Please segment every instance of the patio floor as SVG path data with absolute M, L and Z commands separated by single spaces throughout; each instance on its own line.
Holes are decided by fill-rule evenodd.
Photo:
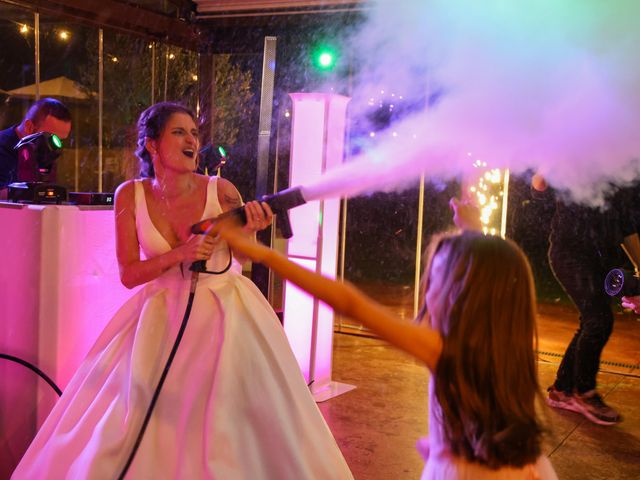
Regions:
M 337 440 L 357 480 L 418 479 L 424 462 L 415 450 L 415 441 L 428 433 L 427 410 L 427 392 L 428 370 L 416 361 L 376 338 L 338 333 L 334 338 L 334 380 L 355 385 L 356 389 L 319 405 Z M 551 433 L 545 442 L 545 453 L 549 455 L 560 479 L 640 479 L 640 322 L 635 315 L 617 315 L 613 334 L 604 351 L 598 380 L 599 388 L 608 403 L 618 409 L 624 421 L 614 427 L 603 427 L 591 423 L 578 414 L 543 407 Z M 541 305 L 539 319 L 539 369 L 540 381 L 543 388 L 553 382 L 559 361 L 577 326 L 577 314 L 569 307 L 557 305 Z

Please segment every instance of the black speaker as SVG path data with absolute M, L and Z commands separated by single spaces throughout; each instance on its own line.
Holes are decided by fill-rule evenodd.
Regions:
M 69 202 L 78 205 L 113 205 L 114 197 L 114 193 L 83 192 L 69 192 Z
M 18 203 L 43 204 L 59 204 L 67 201 L 67 191 L 65 187 L 58 185 L 41 182 L 16 182 L 8 185 L 8 200 Z

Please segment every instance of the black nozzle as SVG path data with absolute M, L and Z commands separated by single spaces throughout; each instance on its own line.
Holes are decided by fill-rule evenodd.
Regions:
M 266 195 L 261 198 L 260 201 L 267 203 L 275 214 L 281 213 L 306 203 L 300 187 L 294 187 L 276 193 L 271 195 Z
M 640 278 L 636 277 L 633 272 L 619 268 L 615 268 L 610 271 L 605 278 L 604 287 L 606 293 L 610 296 L 614 296 L 618 297 L 627 296 L 627 297 L 640 295 Z

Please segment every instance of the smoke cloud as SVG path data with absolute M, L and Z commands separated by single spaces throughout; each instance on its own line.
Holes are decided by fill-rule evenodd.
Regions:
M 340 170 L 329 173 L 319 184 L 308 187 L 313 196 L 348 195 L 405 184 L 423 172 L 430 178 L 450 178 L 471 170 L 474 160 L 483 160 L 491 167 L 509 168 L 516 174 L 531 168 L 542 173 L 553 187 L 570 190 L 575 199 L 597 203 L 610 183 L 626 184 L 638 176 L 640 151 L 640 64 L 636 55 L 640 42 L 640 2 L 633 0 L 531 0 L 515 2 L 511 0 L 376 0 L 364 27 L 355 34 L 351 42 L 362 66 L 354 87 L 351 117 L 366 117 L 382 92 L 405 99 L 432 99 L 422 102 L 421 108 L 392 123 L 374 147 L 365 149 Z

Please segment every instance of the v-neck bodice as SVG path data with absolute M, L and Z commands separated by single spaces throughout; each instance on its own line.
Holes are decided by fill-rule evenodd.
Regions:
M 136 178 L 135 183 L 135 210 L 136 228 L 139 242 L 145 258 L 152 258 L 170 251 L 173 248 L 156 227 L 150 217 L 142 180 Z M 217 189 L 217 177 L 210 177 L 207 187 L 205 206 L 202 216 L 200 220 L 207 218 L 218 216 L 222 211 L 218 198 Z

